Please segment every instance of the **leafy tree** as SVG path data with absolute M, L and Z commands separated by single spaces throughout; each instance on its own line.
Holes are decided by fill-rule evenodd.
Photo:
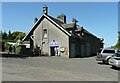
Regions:
M 2 39 L 3 39 L 7 40 L 8 38 L 8 34 L 4 31 L 2 34 Z
M 12 35 L 10 30 L 9 29 L 8 36 L 8 40 L 12 40 Z
M 10 29 L 8 33 L 7 34 L 4 30 L 4 32 L 0 31 L 0 39 L 3 39 L 0 41 L 5 41 L 8 42 L 6 41 L 16 42 L 18 40 L 22 40 L 22 39 L 26 34 L 22 32 L 16 31 L 12 33 L 11 33 Z
M 10 39 L 14 40 L 15 40 L 15 39 L 19 33 L 18 30 L 17 32 L 13 32 L 12 34 L 12 38 Z
M 114 48 L 120 48 L 120 30 L 118 33 L 118 40 L 115 46 L 111 46 Z
M 22 40 L 25 36 L 26 34 L 22 32 L 19 32 L 19 33 L 15 39 L 16 40 Z
M 2 45 L 2 50 L 0 46 L 0 48 L 1 51 L 9 50 L 8 49 L 9 44 L 7 43 L 8 41 L 11 42 L 15 42 L 22 39 L 26 34 L 22 32 L 17 31 L 12 33 L 11 33 L 10 29 L 8 33 L 7 34 L 4 30 L 4 32 L 0 31 L 0 45 L 1 47 Z
M 4 30 L 4 32 L 0 31 L 0 39 L 1 39 L 5 41 L 10 41 L 14 42 L 18 40 L 22 40 L 23 38 L 26 34 L 22 32 L 16 31 L 12 33 L 11 33 L 10 29 L 8 33 L 7 34 Z
M 118 32 L 118 40 L 116 46 L 118 48 L 120 48 L 120 32 Z
M 21 40 L 26 34 L 25 33 L 16 31 L 17 32 L 13 32 L 12 35 L 12 40 L 16 40 L 14 41 Z

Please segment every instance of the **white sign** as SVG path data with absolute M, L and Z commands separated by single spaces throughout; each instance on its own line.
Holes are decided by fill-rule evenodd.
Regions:
M 58 42 L 57 42 L 53 40 L 50 44 L 50 47 L 55 47 L 59 46 Z

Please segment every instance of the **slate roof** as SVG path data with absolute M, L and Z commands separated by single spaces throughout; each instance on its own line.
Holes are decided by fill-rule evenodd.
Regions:
M 43 14 L 33 26 L 31 30 L 29 32 L 23 39 L 22 41 L 23 41 L 29 38 L 31 34 L 32 36 L 33 32 L 35 29 L 39 24 L 42 19 L 43 15 L 45 17 L 55 24 L 64 32 L 70 36 L 73 34 L 71 33 L 70 33 L 67 29 L 75 28 L 75 24 L 76 23 L 72 22 L 68 24 L 66 24 L 59 20 L 55 18 L 48 15 Z M 76 27 L 77 27 L 75 31 L 78 32 L 76 31 L 81 31 L 83 29 L 84 32 L 95 37 L 97 36 L 95 36 L 91 33 L 86 30 L 82 27 L 81 28 L 78 24 Z M 80 36 L 80 38 L 81 38 L 81 37 Z
M 75 26 L 78 28 L 74 31 L 76 32 L 78 32 L 82 31 L 83 27 L 80 27 L 79 25 Z
M 75 27 L 75 23 L 73 22 L 72 22 L 68 24 L 63 24 L 64 27 L 68 29 L 69 28 L 74 28 Z
M 67 29 L 75 28 L 75 24 L 74 22 L 73 22 L 66 24 L 59 20 L 51 16 L 48 15 L 46 15 L 50 18 L 62 27 L 69 33 L 71 34 Z M 76 25 L 76 27 L 77 27 L 75 31 L 81 31 L 83 28 L 84 33 L 86 33 L 92 36 L 97 37 L 95 36 L 91 33 L 82 27 L 81 27 L 78 25 Z
M 46 18 L 58 27 L 60 28 L 58 29 L 60 29 L 69 36 L 73 35 L 65 29 L 62 25 L 63 24 L 65 24 L 61 21 L 57 20 L 57 19 L 52 17 L 48 15 L 43 14 L 33 26 L 31 30 L 30 29 L 29 33 L 21 40 L 24 41 L 30 38 L 30 35 L 32 35 L 34 30 L 35 30 L 35 29 L 39 24 L 43 17 L 45 17 Z
M 46 15 L 58 24 L 60 25 L 65 23 L 63 23 L 63 22 L 55 18 L 48 15 Z

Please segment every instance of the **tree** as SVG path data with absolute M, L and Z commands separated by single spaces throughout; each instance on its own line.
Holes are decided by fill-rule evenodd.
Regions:
M 118 33 L 118 40 L 116 46 L 118 48 L 120 48 L 120 30 Z
M 114 48 L 120 48 L 120 30 L 118 33 L 118 40 L 115 46 L 111 46 Z
M 2 34 L 2 39 L 3 39 L 7 40 L 8 38 L 8 34 L 4 31 Z
M 16 40 L 22 40 L 22 39 L 26 34 L 25 33 L 16 31 L 17 32 L 13 32 L 12 35 L 12 40 L 18 41 Z
M 0 49 L 1 51 L 5 51 L 5 49 L 7 49 L 9 44 L 7 43 L 8 41 L 11 42 L 15 42 L 22 39 L 26 34 L 22 32 L 17 31 L 12 33 L 11 33 L 10 29 L 8 33 L 7 34 L 4 30 L 4 32 L 0 31 L 0 46 L 2 46 Z M 2 49 L 1 50 L 1 48 L 2 48 Z
M 19 33 L 15 39 L 16 40 L 22 40 L 25 36 L 26 34 L 22 32 L 19 32 Z
M 3 40 L 6 41 L 13 41 L 11 42 L 15 41 L 14 42 L 18 40 L 22 40 L 23 38 L 26 34 L 22 32 L 16 31 L 12 33 L 11 33 L 10 29 L 8 33 L 4 32 L 6 31 L 2 32 L 1 30 L 0 35 L 0 40 L 1 38 L 3 42 Z
M 12 38 L 10 39 L 14 40 L 15 40 L 15 39 L 19 33 L 18 30 L 17 32 L 13 32 L 12 34 Z
M 10 30 L 9 29 L 8 36 L 8 40 L 12 40 L 12 35 Z

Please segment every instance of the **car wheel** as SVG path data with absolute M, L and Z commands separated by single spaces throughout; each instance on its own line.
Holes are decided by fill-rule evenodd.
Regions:
M 109 64 L 109 59 L 111 58 L 109 58 L 106 60 L 106 64 Z

